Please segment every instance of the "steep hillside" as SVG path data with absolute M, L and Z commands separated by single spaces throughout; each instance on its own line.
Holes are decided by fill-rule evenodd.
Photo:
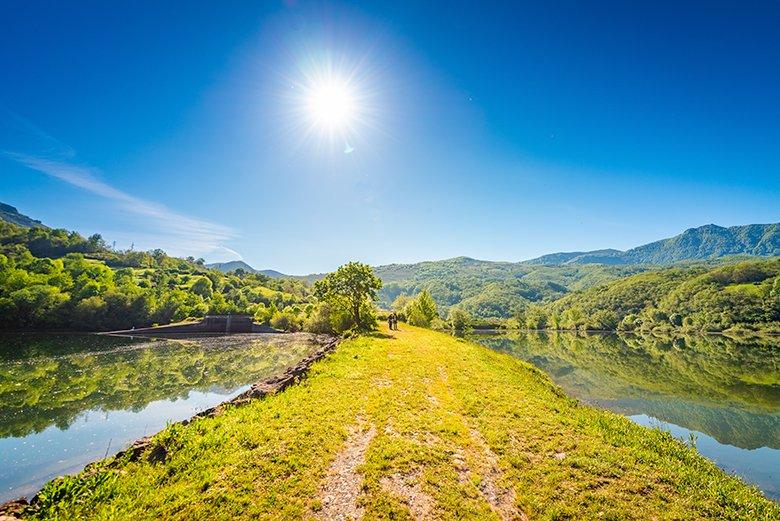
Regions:
M 429 261 L 413 264 L 395 264 L 375 267 L 375 273 L 385 282 L 380 294 L 381 305 L 388 307 L 398 295 L 413 295 L 423 290 L 428 290 L 444 313 L 449 307 L 457 305 L 478 318 L 509 318 L 534 302 L 551 301 L 569 292 L 649 269 L 641 266 L 577 265 L 551 266 L 477 260 L 465 256 L 441 261 Z
M 22 214 L 14 207 L 0 202 L 0 220 L 8 222 L 20 226 L 29 228 L 32 227 L 46 227 L 39 221 Z
M 774 224 L 757 224 L 725 228 L 712 224 L 688 230 L 677 236 L 638 247 L 627 251 L 623 257 L 623 263 L 645 263 L 668 264 L 687 259 L 703 259 L 720 257 L 730 255 L 745 254 L 759 256 L 780 256 L 780 224 Z
M 546 305 L 530 307 L 525 313 L 524 325 L 533 329 L 584 329 L 661 330 L 678 328 L 693 330 L 716 331 L 748 329 L 780 333 L 780 258 L 742 262 L 730 265 L 714 267 L 697 266 L 668 268 L 627 277 L 571 294 Z

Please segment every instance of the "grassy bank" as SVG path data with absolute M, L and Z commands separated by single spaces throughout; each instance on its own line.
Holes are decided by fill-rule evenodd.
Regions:
M 328 359 L 314 365 L 308 379 L 278 395 L 226 411 L 223 415 L 169 428 L 156 436 L 156 449 L 136 462 L 101 463 L 79 476 L 49 483 L 42 493 L 42 508 L 36 517 L 68 519 L 295 519 L 344 515 L 369 519 L 396 518 L 563 519 L 567 518 L 634 519 L 777 519 L 780 508 L 667 434 L 639 427 L 621 416 L 584 407 L 563 395 L 545 375 L 515 358 L 440 333 L 404 326 L 404 330 L 345 341 Z

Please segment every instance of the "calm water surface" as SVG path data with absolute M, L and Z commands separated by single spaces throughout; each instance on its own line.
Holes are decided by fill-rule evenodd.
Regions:
M 544 371 L 569 394 L 587 403 L 620 413 L 643 425 L 661 428 L 686 441 L 693 435 L 698 452 L 714 461 L 722 468 L 761 488 L 769 498 L 780 500 L 780 338 L 739 342 L 722 336 L 708 336 L 665 338 L 607 335 L 580 336 L 569 334 L 510 333 L 506 334 L 472 334 L 471 339 L 494 349 L 506 352 L 532 363 Z
M 169 422 L 182 420 L 243 392 L 250 384 L 282 371 L 313 351 L 318 346 L 314 337 L 307 335 L 238 335 L 170 340 L 136 339 L 90 335 L 0 334 L 0 502 L 25 495 L 31 496 L 50 478 L 81 470 L 86 463 L 118 452 L 140 437 L 157 432 Z

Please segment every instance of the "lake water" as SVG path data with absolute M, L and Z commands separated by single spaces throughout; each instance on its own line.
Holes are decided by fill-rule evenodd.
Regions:
M 486 334 L 477 332 L 469 338 L 493 349 L 509 353 L 533 364 L 545 372 L 570 395 L 590 404 L 620 413 L 643 425 L 662 428 L 689 443 L 693 434 L 698 451 L 724 469 L 761 488 L 769 498 L 780 500 L 780 338 L 744 341 L 737 341 L 721 336 L 704 336 L 665 338 L 615 335 L 589 335 L 529 333 Z
M 319 344 L 311 335 L 236 335 L 162 340 L 66 334 L 0 334 L 0 502 L 34 494 L 46 481 L 60 475 L 77 472 L 90 462 L 118 452 L 137 439 L 161 430 L 169 422 L 182 420 L 241 393 L 253 383 L 283 371 L 314 351 Z

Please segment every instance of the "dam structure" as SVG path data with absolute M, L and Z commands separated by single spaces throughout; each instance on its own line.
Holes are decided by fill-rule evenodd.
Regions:
M 251 315 L 237 314 L 230 314 L 226 315 L 208 315 L 199 322 L 183 322 L 166 325 L 107 332 L 102 334 L 123 335 L 155 335 L 204 334 L 236 334 L 259 333 L 278 333 L 282 332 L 267 325 L 256 324 Z

